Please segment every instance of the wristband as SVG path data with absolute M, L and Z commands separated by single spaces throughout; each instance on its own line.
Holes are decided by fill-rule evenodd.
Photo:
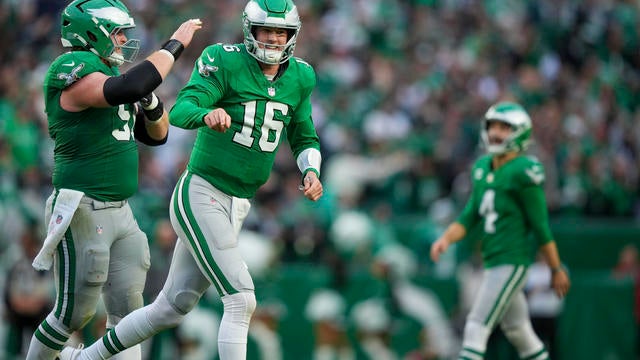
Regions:
M 564 271 L 565 269 L 563 265 L 560 265 L 560 266 L 552 268 L 551 269 L 551 273 L 554 274 L 560 271 Z
M 144 110 L 152 110 L 156 108 L 159 103 L 159 99 L 153 92 L 148 95 L 140 99 L 140 103 L 142 106 Z
M 140 100 L 141 105 L 147 121 L 151 123 L 155 123 L 159 121 L 162 117 L 164 113 L 164 109 L 162 101 L 152 92 Z
M 166 42 L 165 42 L 161 48 L 161 50 L 165 50 L 169 52 L 173 57 L 174 61 L 178 59 L 184 49 L 184 45 L 179 41 L 174 39 L 171 39 Z

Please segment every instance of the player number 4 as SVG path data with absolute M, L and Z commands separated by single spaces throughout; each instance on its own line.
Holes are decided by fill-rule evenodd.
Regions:
M 479 210 L 479 214 L 485 218 L 484 229 L 485 233 L 492 234 L 496 232 L 495 223 L 498 219 L 498 215 L 495 209 L 495 191 L 490 189 L 483 194 L 481 204 Z

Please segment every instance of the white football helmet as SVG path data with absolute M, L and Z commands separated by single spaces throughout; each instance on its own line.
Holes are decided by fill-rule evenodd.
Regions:
M 521 105 L 511 102 L 500 102 L 490 107 L 487 111 L 482 122 L 481 137 L 482 143 L 487 152 L 493 154 L 502 154 L 513 151 L 521 152 L 527 149 L 531 142 L 532 124 L 531 120 L 525 109 Z M 510 125 L 514 131 L 500 144 L 491 144 L 488 133 L 488 124 L 492 121 L 499 121 Z
M 245 7 L 243 14 L 243 23 L 244 43 L 249 53 L 259 61 L 269 64 L 280 64 L 286 62 L 293 54 L 295 48 L 297 37 L 301 24 L 298 13 L 297 8 L 291 0 L 250 0 Z M 268 49 L 265 43 L 258 42 L 255 38 L 254 27 L 258 26 L 287 29 L 288 35 L 288 42 L 284 45 L 278 46 L 278 49 Z

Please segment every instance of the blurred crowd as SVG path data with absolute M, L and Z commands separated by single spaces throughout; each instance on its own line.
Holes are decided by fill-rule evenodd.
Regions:
M 391 259 L 387 263 L 410 264 L 402 248 L 415 260 L 417 270 L 399 267 L 410 275 L 426 266 L 428 244 L 459 211 L 469 190 L 468 167 L 478 155 L 479 122 L 486 109 L 499 99 L 520 101 L 533 118 L 535 145 L 531 152 L 544 163 L 547 174 L 546 191 L 551 216 L 640 217 L 639 187 L 640 149 L 640 5 L 632 0 L 296 0 L 303 23 L 295 53 L 315 67 L 319 83 L 313 95 L 313 116 L 322 142 L 324 197 L 317 205 L 304 200 L 297 188 L 301 177 L 286 146 L 282 146 L 270 181 L 258 192 L 245 227 L 266 240 L 272 263 L 316 263 L 335 270 L 334 290 L 339 287 L 339 268 L 361 268 L 376 274 L 369 266 L 377 259 Z M 53 142 L 48 136 L 41 81 L 51 61 L 63 51 L 59 39 L 59 14 L 66 0 L 4 0 L 0 1 L 0 149 L 0 265 L 6 274 L 18 258 L 31 256 L 28 238 L 42 238 L 44 201 L 51 192 Z M 125 0 L 137 23 L 134 37 L 142 40 L 141 57 L 158 48 L 184 18 L 201 18 L 204 26 L 157 92 L 168 107 L 173 105 L 176 94 L 189 77 L 196 58 L 204 47 L 215 42 L 237 43 L 242 41 L 241 14 L 246 1 Z M 172 128 L 167 145 L 152 149 L 141 146 L 140 188 L 130 202 L 143 230 L 149 235 L 156 267 L 149 279 L 149 297 L 158 291 L 167 267 L 173 234 L 167 224 L 167 207 L 172 189 L 189 156 L 195 133 Z M 442 278 L 451 277 L 458 268 L 455 256 L 428 270 Z M 27 311 L 35 315 L 49 302 L 43 299 Z M 1 279 L 0 288 L 10 289 L 11 278 Z M 430 314 L 431 322 L 441 314 Z M 31 280 L 38 286 L 38 275 Z

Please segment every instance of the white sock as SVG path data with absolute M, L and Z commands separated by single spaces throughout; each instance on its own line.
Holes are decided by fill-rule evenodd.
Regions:
M 137 344 L 115 355 L 110 359 L 115 360 L 141 360 L 142 358 L 141 348 L 140 344 Z
M 70 333 L 66 330 L 62 330 L 62 326 L 51 312 L 40 325 L 32 337 L 30 343 L 26 359 L 33 360 L 54 359 L 58 355 L 59 351 L 51 348 L 41 341 L 40 341 L 39 337 L 45 339 L 45 342 L 59 346 L 63 346 L 66 341 L 70 336 Z
M 182 320 L 183 315 L 175 311 L 168 301 L 163 292 L 161 292 L 154 302 L 142 308 L 136 310 L 126 316 L 110 331 L 101 339 L 95 342 L 85 349 L 78 360 L 104 359 L 108 359 L 116 354 L 136 345 L 167 328 L 175 326 Z M 130 357 L 119 358 L 117 359 L 127 360 L 134 359 Z M 110 350 L 105 343 L 109 344 Z M 139 354 L 139 350 L 134 350 Z

